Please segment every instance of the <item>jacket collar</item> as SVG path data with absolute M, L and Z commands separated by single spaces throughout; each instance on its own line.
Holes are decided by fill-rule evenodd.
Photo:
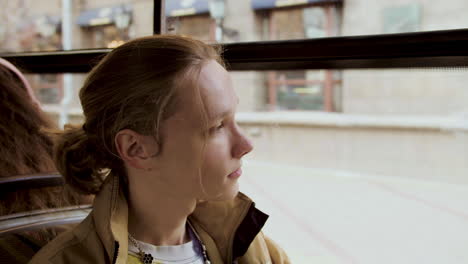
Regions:
M 260 231 L 269 216 L 255 208 L 253 201 L 244 194 L 239 193 L 236 198 L 230 201 L 218 202 L 205 202 L 198 204 L 194 212 L 188 218 L 194 225 L 195 230 L 199 233 L 207 234 L 214 242 L 217 248 L 208 248 L 208 255 L 215 253 L 211 251 L 217 250 L 222 259 L 227 263 L 230 263 L 238 257 L 244 255 L 251 243 Z M 126 263 L 128 247 L 128 207 L 126 199 L 120 186 L 119 177 L 111 175 L 105 181 L 101 190 L 95 199 L 94 203 L 93 218 L 98 236 L 99 236 L 104 246 L 110 263 L 124 264 Z
M 128 223 L 128 209 L 126 200 L 119 185 L 119 177 L 110 174 L 105 181 L 99 193 L 95 198 L 93 206 L 93 219 L 96 227 L 96 231 L 102 242 L 106 251 L 107 256 L 111 263 L 125 263 L 128 249 L 127 229 Z

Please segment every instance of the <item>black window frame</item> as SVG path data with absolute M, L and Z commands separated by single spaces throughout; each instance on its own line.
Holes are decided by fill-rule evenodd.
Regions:
M 354 36 L 331 37 L 316 39 L 247 42 L 220 44 L 224 51 L 223 56 L 229 70 L 236 71 L 281 70 L 316 69 L 380 69 L 405 68 L 462 67 L 468 66 L 468 29 L 430 31 L 407 33 Z M 0 56 L 18 65 L 28 73 L 87 73 L 110 49 L 90 49 L 82 50 L 43 52 L 4 53 Z M 165 0 L 154 0 L 153 34 L 164 33 L 166 19 L 164 10 Z

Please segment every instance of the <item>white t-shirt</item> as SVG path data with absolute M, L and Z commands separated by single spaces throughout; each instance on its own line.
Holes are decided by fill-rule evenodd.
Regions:
M 151 254 L 153 257 L 153 263 L 176 264 L 204 264 L 204 258 L 202 252 L 201 245 L 191 232 L 189 230 L 191 241 L 187 243 L 181 245 L 171 246 L 156 246 L 141 241 L 137 241 L 142 251 L 147 254 Z M 135 263 L 135 258 L 139 259 L 139 252 L 138 248 L 133 245 L 129 239 L 129 261 L 126 263 Z

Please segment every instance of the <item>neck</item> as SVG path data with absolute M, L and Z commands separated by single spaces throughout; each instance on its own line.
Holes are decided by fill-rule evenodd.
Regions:
M 190 241 L 189 235 L 186 231 L 187 219 L 190 214 L 195 210 L 196 202 L 191 200 L 183 200 L 178 197 L 173 197 L 162 188 L 149 188 L 143 183 L 129 183 L 129 215 L 128 232 L 136 239 L 150 244 L 159 246 L 170 245 L 179 245 Z

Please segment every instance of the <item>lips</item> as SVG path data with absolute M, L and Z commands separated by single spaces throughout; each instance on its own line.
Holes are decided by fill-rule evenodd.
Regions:
M 228 177 L 234 179 L 239 178 L 242 174 L 242 170 L 243 169 L 239 168 L 233 172 L 232 173 L 228 175 Z

